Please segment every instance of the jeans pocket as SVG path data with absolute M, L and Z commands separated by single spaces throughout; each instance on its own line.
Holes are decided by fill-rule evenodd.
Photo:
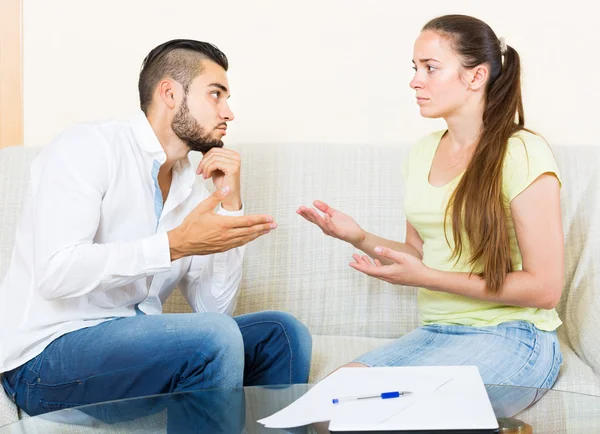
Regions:
M 47 384 L 40 382 L 36 382 L 28 385 L 27 389 L 27 401 L 25 410 L 31 415 L 39 414 L 62 409 L 69 408 L 85 404 L 83 397 L 83 388 L 81 387 L 84 381 L 78 380 L 55 384 Z

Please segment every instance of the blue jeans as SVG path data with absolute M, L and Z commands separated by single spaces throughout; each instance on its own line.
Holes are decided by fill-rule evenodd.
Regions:
M 110 320 L 95 326 L 78 330 L 57 338 L 40 355 L 4 375 L 3 386 L 18 406 L 31 415 L 87 404 L 119 399 L 165 393 L 218 388 L 237 388 L 248 385 L 264 385 L 306 383 L 309 375 L 312 341 L 309 331 L 305 326 L 289 314 L 275 311 L 267 311 L 231 318 L 222 314 L 210 313 L 146 315 Z
M 389 344 L 376 349 L 359 357 L 355 361 L 373 367 L 396 366 L 477 365 L 484 383 L 490 385 L 505 385 L 547 389 L 552 387 L 559 373 L 562 357 L 556 332 L 541 331 L 532 324 L 524 321 L 513 321 L 490 327 L 476 327 L 452 325 L 431 325 L 420 327 Z M 488 387 L 488 392 L 497 417 L 511 417 L 539 399 L 541 394 L 530 389 Z

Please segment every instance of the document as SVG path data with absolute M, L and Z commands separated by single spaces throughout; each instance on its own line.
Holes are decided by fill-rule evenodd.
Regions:
M 494 432 L 499 428 L 477 366 L 421 366 L 417 367 L 356 368 L 341 368 L 317 384 L 296 401 L 273 415 L 257 421 L 269 428 L 288 428 L 306 425 L 316 422 L 330 421 L 329 431 L 360 431 L 461 430 L 477 430 L 483 432 Z M 386 392 L 395 397 L 389 399 L 381 398 Z

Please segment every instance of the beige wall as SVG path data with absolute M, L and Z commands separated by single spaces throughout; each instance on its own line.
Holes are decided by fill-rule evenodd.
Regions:
M 193 38 L 215 42 L 230 58 L 231 105 L 237 117 L 228 132 L 227 142 L 375 142 L 388 143 L 411 142 L 428 131 L 443 126 L 443 121 L 421 119 L 410 88 L 412 45 L 422 25 L 432 17 L 447 13 L 467 13 L 485 20 L 522 55 L 526 118 L 529 125 L 554 143 L 600 145 L 594 128 L 600 113 L 600 66 L 598 21 L 588 0 L 571 0 L 558 7 L 545 0 L 505 0 L 500 2 L 431 0 L 424 2 L 393 0 L 230 0 L 226 2 L 197 0 L 106 0 L 94 2 L 77 0 L 28 0 L 24 1 L 24 116 L 26 145 L 44 144 L 65 127 L 77 122 L 127 116 L 137 109 L 137 76 L 142 59 L 156 45 L 171 38 Z

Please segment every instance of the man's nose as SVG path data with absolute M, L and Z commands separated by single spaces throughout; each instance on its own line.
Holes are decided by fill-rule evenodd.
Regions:
M 234 115 L 232 111 L 227 104 L 225 108 L 221 113 L 221 118 L 222 118 L 227 121 L 231 121 L 234 119 Z

